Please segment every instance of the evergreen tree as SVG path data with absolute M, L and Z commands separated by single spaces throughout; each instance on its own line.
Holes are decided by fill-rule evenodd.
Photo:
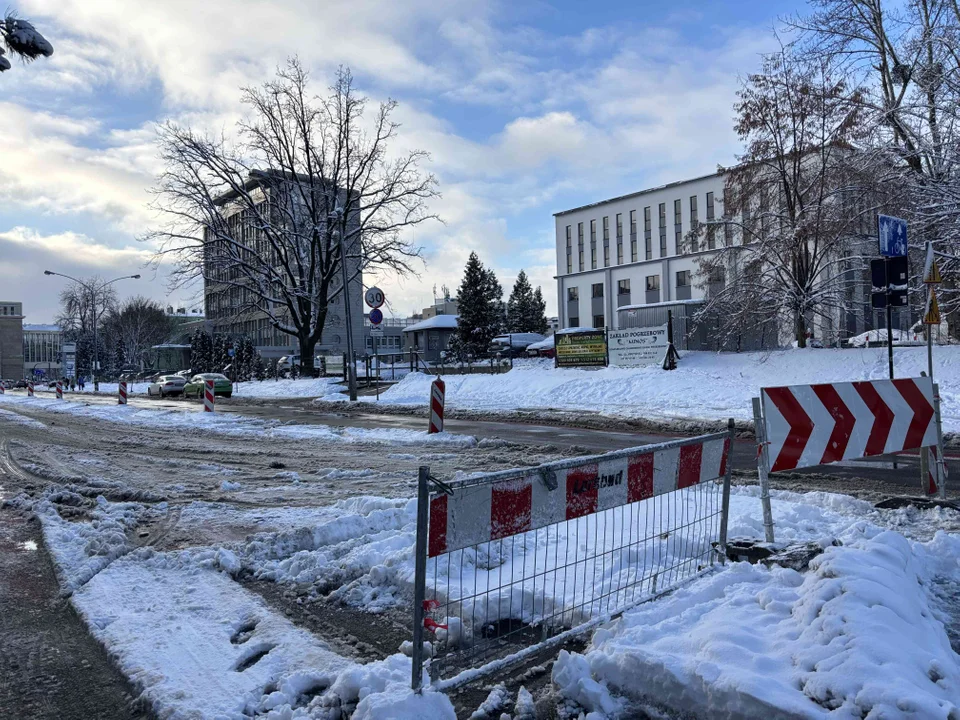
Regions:
M 265 380 L 267 376 L 267 368 L 261 355 L 257 352 L 254 359 L 253 368 L 253 376 L 256 380 L 261 381 Z
M 198 328 L 191 339 L 191 369 L 193 373 L 202 373 L 211 372 L 211 368 L 213 367 L 212 344 L 210 337 L 203 329 Z
M 228 351 L 231 345 L 231 340 L 229 336 L 221 335 L 217 334 L 214 338 L 213 342 L 212 363 L 213 369 L 209 372 L 223 372 L 224 368 L 231 363 L 233 359 L 229 356 Z
M 546 314 L 546 305 L 542 294 L 541 287 L 538 285 L 533 294 L 533 301 L 532 314 L 530 323 L 531 331 L 544 335 L 548 332 L 549 326 Z
M 503 316 L 502 289 L 494 273 L 484 268 L 476 253 L 471 253 L 466 265 L 458 296 L 459 310 L 458 329 L 450 339 L 449 348 L 461 360 L 468 355 L 475 357 L 483 356 L 487 351 L 491 341 L 503 328 Z

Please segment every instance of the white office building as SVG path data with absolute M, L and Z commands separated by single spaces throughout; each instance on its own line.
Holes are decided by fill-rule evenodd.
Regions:
M 705 291 L 700 285 L 698 258 L 726 242 L 732 242 L 732 226 L 708 225 L 707 232 L 692 244 L 686 237 L 694 225 L 721 219 L 723 215 L 724 180 L 719 173 L 709 175 L 667 185 L 560 212 L 555 214 L 559 321 L 560 327 L 620 328 L 617 309 L 632 306 L 693 300 L 704 297 Z

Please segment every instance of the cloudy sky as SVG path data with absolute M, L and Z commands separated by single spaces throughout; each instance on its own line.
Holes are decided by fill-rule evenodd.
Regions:
M 216 130 L 232 128 L 240 114 L 238 87 L 262 82 L 290 55 L 297 54 L 310 70 L 316 92 L 323 92 L 338 64 L 350 66 L 363 93 L 375 100 L 391 97 L 399 101 L 400 147 L 427 149 L 443 196 L 432 205 L 446 223 L 420 227 L 411 239 L 424 247 L 425 265 L 419 278 L 380 278 L 395 314 L 404 315 L 429 303 L 434 285 L 457 287 L 468 252 L 475 249 L 508 290 L 521 267 L 544 287 L 550 313 L 555 313 L 553 212 L 706 172 L 731 162 L 737 150 L 730 109 L 739 76 L 756 70 L 760 53 L 772 48 L 775 18 L 803 7 L 800 0 L 543 1 L 529 0 L 279 0 L 270 3 L 235 0 L 19 0 L 16 9 L 38 27 L 55 46 L 55 56 L 0 75 L 0 299 L 23 300 L 27 322 L 48 322 L 55 316 L 60 279 L 43 277 L 44 268 L 80 276 L 143 273 L 144 279 L 117 284 L 120 294 L 141 293 L 173 305 L 197 304 L 195 291 L 168 296 L 166 267 L 145 269 L 153 250 L 136 238 L 157 224 L 148 192 L 160 167 L 155 152 L 155 123 L 167 119 Z

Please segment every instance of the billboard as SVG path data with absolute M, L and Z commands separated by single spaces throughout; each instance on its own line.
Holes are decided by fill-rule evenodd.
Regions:
M 603 367 L 607 365 L 607 349 L 606 332 L 601 329 L 597 330 L 565 333 L 561 331 L 556 334 L 555 344 L 556 354 L 556 367 Z
M 636 367 L 662 363 L 668 344 L 668 325 L 641 328 L 632 328 L 612 331 L 608 332 L 609 364 L 624 367 Z

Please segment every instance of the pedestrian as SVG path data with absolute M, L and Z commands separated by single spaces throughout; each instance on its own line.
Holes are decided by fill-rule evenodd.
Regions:
M 78 379 L 78 387 L 80 392 L 84 392 L 85 382 L 85 377 L 81 375 Z
M 74 377 L 69 378 L 69 382 L 70 392 L 74 392 L 76 388 L 76 382 Z

